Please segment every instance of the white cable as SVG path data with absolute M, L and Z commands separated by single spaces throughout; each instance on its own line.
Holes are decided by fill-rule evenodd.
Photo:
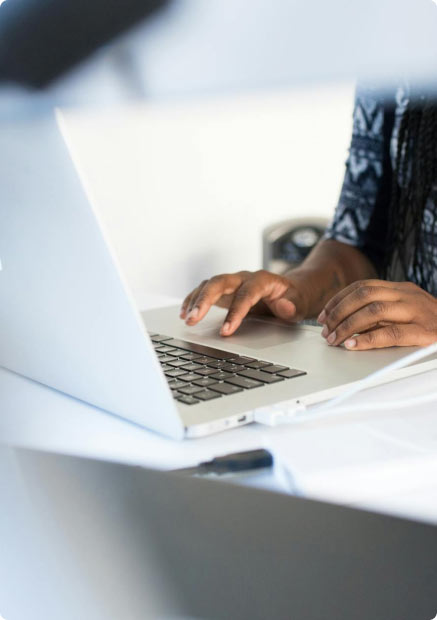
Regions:
M 329 409 L 340 403 L 371 385 L 372 383 L 396 370 L 398 370 L 410 365 L 437 352 L 437 342 L 403 357 L 396 361 L 371 374 L 359 381 L 343 393 L 336 397 L 317 407 L 318 411 Z
M 437 400 L 437 391 L 428 394 L 401 400 L 391 400 L 380 403 L 373 403 L 340 407 L 326 409 L 322 410 L 318 407 L 312 412 L 297 415 L 288 418 L 284 418 L 284 423 L 298 423 L 316 420 L 345 413 L 364 411 L 381 411 L 404 408 L 428 403 Z M 279 424 L 283 423 L 279 419 Z
M 302 403 L 298 405 L 292 405 L 292 414 L 286 413 L 287 403 L 279 403 L 271 408 L 263 408 L 255 412 L 255 421 L 269 426 L 287 423 L 294 423 L 308 421 L 336 415 L 346 412 L 355 411 L 370 411 L 391 409 L 405 407 L 430 402 L 437 399 L 437 392 L 399 401 L 388 401 L 366 405 L 354 405 L 347 407 L 337 407 L 347 399 L 370 386 L 385 376 L 391 373 L 421 360 L 437 352 L 437 342 L 405 356 L 360 380 L 340 395 L 324 403 L 313 408 L 311 412 L 299 416 L 299 412 L 306 411 L 307 407 Z

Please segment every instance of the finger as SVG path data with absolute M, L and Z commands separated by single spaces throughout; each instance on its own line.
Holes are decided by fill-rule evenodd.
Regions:
M 427 332 L 417 325 L 413 324 L 406 324 L 402 325 L 396 324 L 391 324 L 353 337 L 345 341 L 345 347 L 349 350 L 366 350 L 396 346 L 426 346 L 435 342 L 435 336 Z
M 181 305 L 180 311 L 180 315 L 179 315 L 181 319 L 185 319 L 187 314 L 187 309 L 189 302 L 191 298 L 191 292 L 190 294 L 186 296 Z
M 182 303 L 180 313 L 180 318 L 185 319 L 189 311 L 190 305 L 191 305 L 191 301 L 197 293 L 199 290 L 201 286 L 203 286 L 206 281 L 203 281 L 199 287 L 197 287 L 187 295 Z
M 262 284 L 254 280 L 242 284 L 235 293 L 221 330 L 221 335 L 228 336 L 234 333 L 238 328 L 244 318 L 257 303 L 262 299 L 266 292 Z
M 381 326 L 385 323 L 393 324 L 394 323 L 411 323 L 413 316 L 410 305 L 404 302 L 395 301 L 397 302 L 376 301 L 370 303 L 362 308 L 351 314 L 334 327 L 332 331 L 328 333 L 328 325 L 325 325 L 322 334 L 330 345 L 336 345 L 340 344 L 353 335 L 359 333 Z
M 399 293 L 396 289 L 383 287 L 369 286 L 366 285 L 352 290 L 346 295 L 336 304 L 331 306 L 330 310 L 325 310 L 326 314 L 324 322 L 327 334 L 333 332 L 337 327 L 341 323 L 348 317 L 367 306 L 371 306 L 370 312 L 374 317 L 385 309 L 382 303 L 394 303 L 399 302 L 400 297 Z
M 205 280 L 201 282 L 201 283 L 195 290 L 191 296 L 191 298 L 187 308 L 187 317 L 190 315 L 201 292 L 208 282 L 208 280 Z
M 372 295 L 372 291 L 375 289 L 379 289 L 383 288 L 387 290 L 396 290 L 396 283 L 380 280 L 359 280 L 347 286 L 331 298 L 327 303 L 319 315 L 317 320 L 321 323 L 325 323 L 327 317 L 332 311 L 344 298 L 353 293 L 359 291 L 358 296 L 365 298 Z
M 227 274 L 225 275 L 215 276 L 206 282 L 202 287 L 198 289 L 195 296 L 191 299 L 187 316 L 186 323 L 191 326 L 196 324 L 205 317 L 211 306 L 220 300 L 222 296 L 234 293 L 240 286 L 243 280 L 243 274 Z
M 197 287 L 190 292 L 186 297 L 181 305 L 180 316 L 182 319 L 186 319 L 190 311 L 192 304 L 192 300 L 196 298 L 197 294 L 207 281 L 205 280 Z

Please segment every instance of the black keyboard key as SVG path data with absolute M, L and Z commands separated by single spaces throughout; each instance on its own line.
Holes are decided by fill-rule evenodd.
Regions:
M 208 377 L 204 377 L 198 379 L 192 382 L 198 386 L 204 387 L 208 387 L 217 383 L 217 381 Z
M 225 372 L 223 371 L 219 371 L 212 375 L 210 375 L 212 379 L 214 379 L 220 381 L 225 380 L 233 376 L 232 373 Z
M 186 354 L 189 355 L 194 355 L 194 358 L 192 359 L 195 359 L 196 363 L 201 364 L 209 364 L 209 363 L 214 361 L 214 359 L 210 357 L 206 356 L 200 356 L 196 354 Z M 185 357 L 184 355 L 184 359 L 186 359 Z
M 234 376 L 226 380 L 226 382 L 235 385 L 244 389 L 250 389 L 263 386 L 265 383 L 244 377 L 238 376 Z
M 266 361 L 259 360 L 246 364 L 247 368 L 256 369 L 260 369 L 273 364 L 271 363 Z
M 172 369 L 174 370 L 166 371 L 165 373 L 167 377 L 171 378 L 175 378 L 185 374 L 185 371 L 180 369 Z
M 262 371 L 272 374 L 280 373 L 279 372 L 288 370 L 288 367 L 279 365 L 270 365 L 262 369 L 264 370 Z
M 179 379 L 185 382 L 191 382 L 195 380 L 200 378 L 201 377 L 197 374 L 193 373 L 185 373 L 184 371 L 184 374 L 178 375 Z
M 198 386 L 194 385 L 189 385 L 185 387 L 181 387 L 179 391 L 184 394 L 187 395 L 193 395 L 197 392 L 202 391 L 202 388 Z
M 174 357 L 171 356 L 166 354 L 160 354 L 162 355 L 158 355 L 159 362 L 162 364 L 168 363 L 174 361 Z
M 172 338 L 167 336 L 156 334 L 152 334 L 151 336 L 150 334 L 151 341 L 154 343 L 158 343 L 166 341 L 171 339 Z
M 196 353 L 191 353 L 178 349 L 180 351 L 180 355 L 181 359 L 183 359 L 189 362 L 190 361 L 199 360 L 202 356 Z M 205 363 L 202 361 L 200 361 L 200 363 Z
M 176 390 L 172 390 L 172 394 L 173 398 L 178 399 L 179 397 L 184 396 L 183 394 Z
M 184 395 L 183 395 L 179 397 L 178 396 L 177 400 L 182 403 L 189 405 L 199 404 L 197 403 L 201 402 L 196 398 L 194 396 Z
M 299 376 L 302 376 L 308 374 L 304 371 L 303 371 L 296 369 L 287 369 L 287 370 L 279 372 L 278 375 L 285 378 L 291 378 Z
M 244 356 L 234 356 L 228 359 L 229 362 L 241 365 L 245 365 L 252 362 L 256 361 L 258 361 L 253 358 L 248 357 Z
M 210 347 L 177 339 L 170 339 L 165 343 L 169 346 L 180 348 L 190 352 L 199 353 L 200 355 L 204 355 L 218 359 L 229 359 L 236 356 L 235 354 Z
M 225 360 L 216 360 L 207 363 L 208 367 L 219 369 L 223 368 L 223 366 L 227 365 L 228 362 Z
M 239 376 L 241 376 L 263 382 L 268 384 L 277 382 L 283 380 L 284 378 L 277 375 L 269 374 L 261 370 L 250 369 L 246 369 L 239 372 Z
M 243 391 L 240 387 L 232 385 L 228 383 L 218 383 L 217 385 L 211 386 L 211 389 L 216 392 L 218 392 L 224 395 L 228 395 Z
M 201 364 L 199 364 L 196 362 L 188 363 L 186 361 L 183 367 L 186 371 L 191 372 L 196 371 L 202 368 L 203 368 Z
M 174 347 L 170 347 L 166 345 L 164 346 L 160 346 L 155 348 L 155 350 L 159 353 L 167 353 L 174 352 Z
M 181 387 L 186 387 L 186 382 L 178 380 L 180 379 L 175 379 L 170 381 L 169 382 L 169 386 L 172 390 L 176 390 L 180 388 Z
M 217 369 L 211 368 L 202 368 L 197 371 L 198 375 L 207 376 L 217 373 Z
M 236 364 L 226 363 L 221 367 L 221 371 L 222 370 L 233 373 L 237 372 L 241 370 L 241 365 Z
M 203 400 L 201 401 L 206 401 L 211 400 L 216 398 L 220 398 L 221 395 L 219 393 L 211 391 L 212 390 L 205 390 L 196 394 L 196 398 Z
M 173 370 L 173 367 L 167 364 L 162 364 L 161 367 L 164 372 L 170 371 Z
M 185 352 L 181 349 L 174 348 L 172 351 L 166 353 L 169 355 L 175 358 L 180 358 L 183 356 Z
M 186 360 L 177 359 L 173 358 L 170 357 L 171 362 L 170 360 L 168 363 L 171 367 L 178 368 L 183 366 L 184 368 L 187 363 Z

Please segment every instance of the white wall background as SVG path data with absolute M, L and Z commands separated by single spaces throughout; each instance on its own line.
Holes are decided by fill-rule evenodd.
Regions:
M 114 109 L 83 111 L 64 110 L 69 138 L 95 204 L 104 220 L 137 302 L 141 307 L 150 292 L 182 296 L 202 279 L 219 272 L 259 268 L 261 264 L 261 235 L 264 227 L 276 221 L 296 216 L 332 214 L 339 193 L 350 136 L 353 95 L 353 84 L 236 96 L 231 95 L 191 101 L 128 105 Z

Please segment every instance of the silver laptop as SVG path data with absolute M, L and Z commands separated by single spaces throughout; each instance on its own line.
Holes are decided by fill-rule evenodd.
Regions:
M 314 403 L 334 395 L 351 383 L 405 354 L 405 348 L 355 353 L 327 346 L 316 327 L 286 325 L 272 319 L 248 318 L 234 336 L 222 340 L 218 334 L 224 310 L 213 309 L 205 320 L 195 328 L 189 328 L 178 318 L 179 308 L 165 308 L 141 314 L 136 308 L 102 223 L 87 196 L 64 139 L 60 116 L 51 111 L 29 114 L 28 110 L 20 110 L 12 118 L 0 120 L 0 365 L 174 439 L 201 436 L 252 422 L 255 409 L 284 401 Z
M 435 523 L 422 523 L 220 482 L 196 479 L 119 464 L 20 450 L 9 450 L 0 446 L 0 486 L 3 495 L 0 516 L 0 615 L 7 620 L 88 620 L 226 619 L 367 620 L 431 620 L 437 612 L 437 540 Z

